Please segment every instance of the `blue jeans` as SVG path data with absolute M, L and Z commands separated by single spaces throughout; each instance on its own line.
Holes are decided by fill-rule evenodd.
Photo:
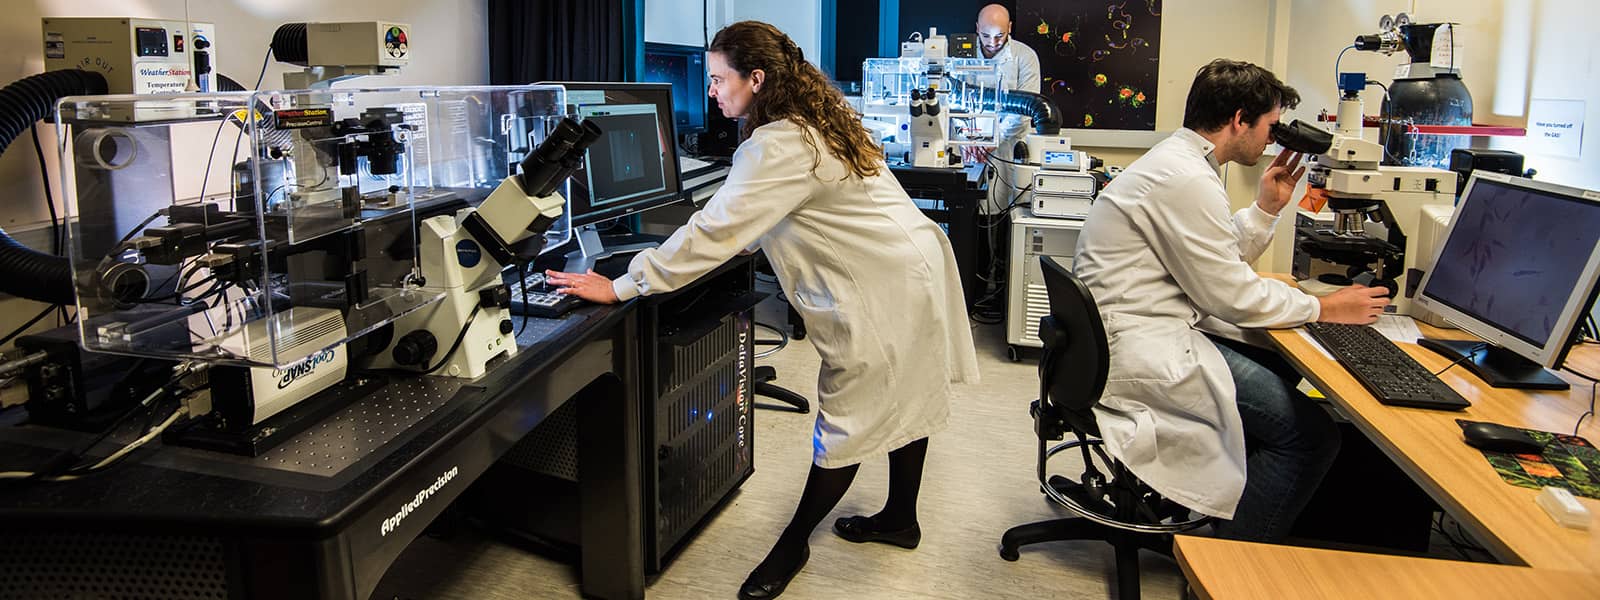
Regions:
M 1214 337 L 1213 341 L 1225 359 L 1235 382 L 1238 408 L 1243 422 L 1247 453 L 1247 482 L 1232 521 L 1217 521 L 1216 534 L 1223 538 L 1261 542 L 1280 542 L 1287 536 L 1297 517 L 1309 501 L 1337 455 L 1341 434 L 1329 414 L 1314 401 L 1294 388 L 1301 377 L 1290 364 L 1274 351 Z

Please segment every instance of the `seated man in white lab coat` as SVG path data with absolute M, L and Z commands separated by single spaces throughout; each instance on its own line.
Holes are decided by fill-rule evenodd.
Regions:
M 1101 403 L 1095 409 L 1108 450 L 1159 493 L 1200 513 L 1218 517 L 1217 534 L 1222 537 L 1267 542 L 1283 540 L 1338 453 L 1338 431 L 1324 410 L 1293 387 L 1300 377 L 1277 353 L 1245 342 L 1260 329 L 1292 327 L 1313 321 L 1365 324 L 1374 322 L 1387 302 L 1384 288 L 1351 287 L 1318 299 L 1282 282 L 1259 276 L 1250 265 L 1271 242 L 1273 227 L 1303 172 L 1298 154 L 1281 153 L 1264 173 L 1255 203 L 1233 214 L 1217 170 L 1229 161 L 1251 166 L 1261 159 L 1282 110 L 1298 104 L 1299 94 L 1265 69 L 1248 63 L 1219 59 L 1199 69 L 1187 100 L 1183 127 L 1139 159 L 1107 186 L 1092 207 L 1078 244 L 1075 270 L 1095 295 L 1110 343 L 1110 375 Z

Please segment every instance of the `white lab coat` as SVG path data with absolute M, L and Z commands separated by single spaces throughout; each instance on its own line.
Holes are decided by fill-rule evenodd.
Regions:
M 1011 38 L 993 58 L 998 63 L 1004 88 L 1008 90 L 1023 90 L 1037 93 L 1041 91 L 1040 63 L 1036 51 L 1019 41 Z M 1016 172 L 1007 162 L 995 162 L 994 166 L 997 179 L 991 183 L 989 192 L 980 208 L 982 214 L 994 214 L 1003 211 L 1014 198 L 1017 190 L 1027 186 L 1029 182 L 1016 182 Z M 1013 147 L 1032 129 L 1031 117 L 1009 113 L 1000 115 L 997 120 L 995 156 L 1002 161 L 1010 161 L 1014 159 Z
M 848 466 L 935 433 L 946 425 L 953 382 L 977 382 L 976 355 L 951 245 L 942 230 L 920 212 L 884 164 L 873 178 L 846 178 L 847 171 L 813 132 L 821 163 L 813 173 L 814 153 L 805 141 L 805 128 L 784 119 L 758 128 L 737 150 L 727 180 L 707 204 L 658 248 L 640 252 L 613 285 L 620 299 L 678 289 L 746 249 L 763 249 L 791 303 L 805 321 L 811 341 L 823 360 L 818 378 L 818 416 L 814 433 L 814 463 L 827 469 Z
M 1078 243 L 1074 270 L 1095 296 L 1110 344 L 1109 378 L 1100 405 L 1094 408 L 1107 449 L 1156 491 L 1200 513 L 1231 519 L 1244 487 L 1246 475 L 1245 444 L 1232 377 L 1222 356 L 1203 331 L 1239 340 L 1245 329 L 1291 327 L 1318 319 L 1319 301 L 1279 281 L 1261 278 L 1248 263 L 1261 255 L 1271 240 L 1275 218 L 1252 205 L 1228 217 L 1229 201 L 1218 176 L 1212 144 L 1191 130 L 1181 129 L 1151 149 L 1108 185 L 1093 204 Z
M 1025 44 L 1014 39 L 1010 39 L 993 58 L 998 62 L 1004 87 L 1009 90 L 1022 90 L 1037 93 L 1041 91 L 1040 61 L 1036 52 Z M 1031 127 L 1031 118 L 1013 114 L 1005 114 L 1000 117 L 997 127 L 998 157 L 1008 160 L 1012 159 L 1012 147 Z

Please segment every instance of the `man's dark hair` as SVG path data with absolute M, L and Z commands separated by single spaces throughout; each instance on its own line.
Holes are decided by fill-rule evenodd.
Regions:
M 1245 123 L 1251 123 L 1274 108 L 1287 109 L 1295 107 L 1301 101 L 1298 92 L 1281 81 L 1270 71 L 1250 63 L 1225 59 L 1216 59 L 1198 70 L 1188 94 L 1183 122 L 1184 127 L 1199 132 L 1215 131 L 1229 124 L 1240 110 Z

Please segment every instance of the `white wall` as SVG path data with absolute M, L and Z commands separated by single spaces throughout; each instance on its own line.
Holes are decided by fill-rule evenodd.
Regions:
M 1581 158 L 1576 159 L 1543 155 L 1527 139 L 1509 138 L 1493 138 L 1488 145 L 1527 154 L 1526 165 L 1538 171 L 1537 179 L 1593 190 L 1600 190 L 1600 42 L 1596 38 L 1596 27 L 1600 22 L 1600 9 L 1589 0 L 1504 0 L 1511 10 L 1527 9 L 1532 11 L 1533 44 L 1527 82 L 1529 99 L 1557 99 L 1586 100 L 1586 111 Z M 1472 87 L 1475 103 L 1479 89 Z
M 719 26 L 742 20 L 756 20 L 771 24 L 787 34 L 801 47 L 806 59 L 813 64 L 819 64 L 821 45 L 821 13 L 819 0 L 724 0 L 729 10 L 722 22 L 713 26 L 712 31 L 713 36 Z
M 1229 58 L 1266 66 L 1270 23 L 1269 16 L 1272 0 L 1226 0 L 1201 2 L 1163 2 L 1156 126 L 1157 131 L 1171 131 L 1181 126 L 1184 104 L 1195 73 L 1202 66 L 1217 58 Z
M 704 7 L 701 0 L 645 0 L 645 41 L 704 46 L 724 26 L 742 20 L 755 20 L 770 23 L 788 35 L 801 47 L 806 59 L 814 64 L 819 64 L 821 47 L 821 7 L 818 0 L 705 0 Z M 699 19 L 703 14 L 707 28 L 703 34 Z
M 707 0 L 645 0 L 645 26 L 644 33 L 646 41 L 702 47 L 709 43 L 709 36 L 714 36 L 720 24 L 713 19 L 721 2 L 711 2 Z

